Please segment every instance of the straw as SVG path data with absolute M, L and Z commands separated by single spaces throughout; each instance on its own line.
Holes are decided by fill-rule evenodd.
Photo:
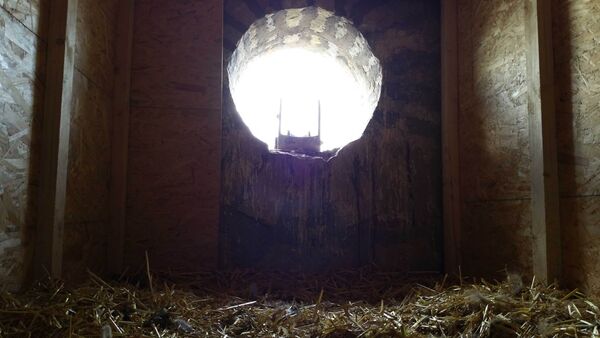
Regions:
M 66 287 L 62 281 L 46 280 L 23 294 L 0 293 L 0 337 L 41 336 L 98 337 L 109 331 L 112 336 L 155 337 L 421 337 L 439 336 L 443 337 L 582 336 L 599 337 L 600 311 L 596 303 L 577 290 L 565 291 L 533 281 L 529 283 L 516 282 L 513 274 L 503 282 L 492 283 L 484 281 L 469 283 L 463 276 L 453 286 L 446 276 L 439 281 L 421 276 L 416 281 L 401 274 L 389 274 L 364 271 L 344 271 L 315 276 L 279 272 L 261 273 L 246 271 L 189 273 L 177 275 L 156 273 L 151 277 L 148 262 L 145 276 L 153 287 L 143 288 L 124 282 L 109 282 L 90 272 L 89 282 L 75 288 Z M 250 299 L 250 292 L 260 296 Z M 176 279 L 179 287 L 172 285 Z

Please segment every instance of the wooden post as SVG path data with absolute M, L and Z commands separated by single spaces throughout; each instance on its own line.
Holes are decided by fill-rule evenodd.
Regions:
M 115 57 L 116 62 L 113 111 L 112 122 L 113 128 L 110 197 L 110 229 L 108 237 L 107 254 L 107 264 L 109 273 L 120 274 L 123 269 L 124 238 L 126 219 L 127 174 L 129 127 L 132 50 L 134 14 L 134 0 L 121 0 L 118 7 L 117 35 Z
M 442 119 L 443 165 L 443 181 L 444 263 L 446 273 L 457 274 L 460 266 L 460 196 L 459 155 L 458 104 L 458 39 L 457 0 L 443 0 L 442 5 Z
M 53 0 L 49 15 L 48 46 L 46 68 L 47 73 L 45 91 L 42 137 L 39 207 L 37 226 L 34 271 L 35 278 L 45 278 L 47 271 L 53 278 L 60 278 L 62 269 L 64 218 L 68 169 L 68 160 L 71 111 L 73 107 L 73 80 L 78 0 Z
M 540 279 L 547 282 L 552 282 L 561 278 L 561 253 L 558 176 L 554 89 L 551 1 L 545 0 L 525 0 L 526 39 L 528 44 L 527 57 L 528 105 L 530 133 L 531 174 L 532 220 L 533 244 L 533 264 L 534 274 Z

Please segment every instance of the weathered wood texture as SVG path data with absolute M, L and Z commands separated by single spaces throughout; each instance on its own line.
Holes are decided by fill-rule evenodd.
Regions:
M 136 4 L 134 35 L 134 44 L 132 90 L 132 104 L 136 107 L 158 107 L 186 109 L 219 108 L 221 104 L 221 71 L 222 1 L 213 0 L 207 1 L 175 1 L 171 3 L 157 0 L 138 0 Z
M 252 22 L 266 14 L 282 8 L 299 7 L 316 4 L 350 19 L 365 36 L 382 65 L 384 74 L 382 96 L 379 106 L 362 139 L 344 148 L 336 158 L 327 163 L 320 160 L 304 160 L 282 155 L 270 154 L 265 145 L 254 139 L 236 113 L 228 88 L 224 87 L 221 229 L 221 262 L 226 267 L 240 267 L 311 271 L 356 266 L 375 263 L 382 269 L 406 271 L 440 271 L 442 256 L 440 65 L 440 1 L 251 1 L 225 0 L 224 46 L 226 63 L 239 39 Z
M 148 251 L 153 269 L 195 271 L 201 268 L 215 268 L 218 261 L 218 221 L 220 173 L 222 47 L 222 1 L 184 1 L 138 0 L 135 4 L 135 17 L 133 46 L 129 156 L 127 183 L 127 227 L 125 233 L 125 265 L 137 270 L 144 262 L 144 251 Z
M 74 96 L 71 124 L 69 167 L 65 224 L 64 269 L 63 274 L 66 279 L 75 281 L 86 276 L 86 268 L 99 273 L 105 271 L 106 262 L 107 232 L 109 221 L 109 193 L 111 150 L 111 120 L 113 99 L 115 39 L 116 20 L 118 0 L 103 1 L 89 0 L 79 0 L 75 57 Z
M 563 243 L 563 272 L 567 285 L 573 287 L 582 287 L 600 297 L 600 51 L 600 3 L 592 0 L 572 0 L 566 1 L 554 0 L 553 5 L 553 35 L 555 56 L 556 104 L 558 136 L 561 219 Z
M 42 38 L 46 32 L 40 26 L 45 27 L 47 16 L 47 1 L 0 1 L 0 284 L 0 288 L 16 289 L 20 287 L 28 268 L 33 249 L 35 219 L 32 211 L 36 208 L 36 202 L 38 179 L 38 168 L 40 119 L 43 108 L 44 76 L 46 43 Z
M 463 274 L 494 277 L 503 274 L 504 267 L 531 276 L 532 269 L 530 182 L 529 130 L 527 104 L 525 21 L 523 0 L 489 1 L 459 0 L 459 126 L 462 238 L 462 252 Z

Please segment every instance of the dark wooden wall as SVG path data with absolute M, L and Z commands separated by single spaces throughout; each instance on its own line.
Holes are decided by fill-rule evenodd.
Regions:
M 127 185 L 127 201 L 124 257 L 125 265 L 135 269 L 144 263 L 144 251 L 148 251 L 154 269 L 161 270 L 167 269 L 193 271 L 202 268 L 215 268 L 217 263 L 221 111 L 222 37 L 222 1 L 216 0 L 199 1 L 187 0 L 170 1 L 158 0 L 138 0 L 135 4 L 135 15 L 132 70 L 131 105 Z
M 350 19 L 364 35 L 382 64 L 384 76 L 381 101 L 363 138 L 344 148 L 336 158 L 327 163 L 320 160 L 303 160 L 284 155 L 270 154 L 265 145 L 254 139 L 237 114 L 228 89 L 224 86 L 221 217 L 221 263 L 226 267 L 234 267 L 315 271 L 365 265 L 374 263 L 383 269 L 403 271 L 441 271 L 441 165 L 440 90 L 440 1 L 391 0 L 303 1 L 256 1 L 225 0 L 224 45 L 226 62 L 244 32 L 257 19 L 278 9 L 317 5 Z
M 523 0 L 512 0 L 503 2 L 458 0 L 459 12 L 458 52 L 459 62 L 459 122 L 460 174 L 462 205 L 462 248 L 463 274 L 479 276 L 502 276 L 504 267 L 530 275 L 532 270 L 531 227 L 529 132 L 529 123 L 527 106 L 526 59 L 524 4 Z
M 600 51 L 600 5 L 597 1 L 577 0 L 562 1 L 554 0 L 552 4 L 553 8 L 553 37 L 555 62 L 556 102 L 560 191 L 560 205 L 563 247 L 563 272 L 567 286 L 582 288 L 600 298 Z

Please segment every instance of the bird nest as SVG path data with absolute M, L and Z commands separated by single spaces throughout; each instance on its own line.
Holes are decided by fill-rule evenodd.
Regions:
M 152 278 L 149 274 L 135 284 L 123 282 L 110 283 L 91 273 L 87 284 L 69 289 L 62 281 L 48 280 L 21 294 L 0 293 L 0 336 L 5 337 L 216 337 L 443 337 L 466 337 L 599 336 L 600 311 L 597 305 L 577 290 L 568 292 L 533 281 L 525 284 L 519 276 L 511 275 L 504 281 L 491 283 L 482 280 L 475 283 L 458 282 L 449 286 L 445 280 L 420 284 L 395 274 L 365 273 L 361 271 L 330 274 L 323 278 L 242 272 L 203 274 L 190 274 L 178 279 L 181 284 L 174 284 L 171 277 Z

